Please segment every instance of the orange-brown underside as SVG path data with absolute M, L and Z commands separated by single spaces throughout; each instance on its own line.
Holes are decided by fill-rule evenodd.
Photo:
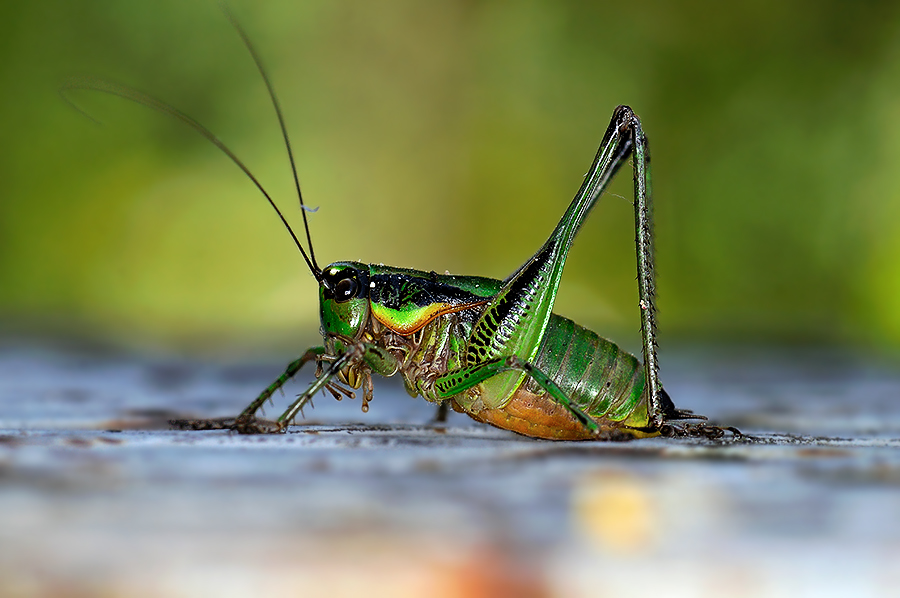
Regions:
M 453 400 L 451 404 L 455 411 L 467 414 L 478 421 L 531 437 L 553 440 L 581 440 L 604 439 L 625 440 L 629 438 L 647 438 L 657 436 L 659 432 L 641 430 L 629 427 L 620 422 L 594 418 L 600 429 L 600 434 L 596 438 L 565 408 L 544 394 L 538 395 L 519 388 L 505 407 L 472 411 L 466 410 Z
M 454 403 L 454 409 L 468 414 L 475 419 L 498 427 L 532 437 L 560 440 L 586 440 L 592 438 L 591 433 L 562 406 L 543 395 L 536 395 L 521 388 L 515 392 L 507 405 L 501 408 L 485 409 L 476 412 L 466 411 Z

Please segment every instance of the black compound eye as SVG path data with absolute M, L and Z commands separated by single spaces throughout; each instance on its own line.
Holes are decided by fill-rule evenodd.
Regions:
M 359 284 L 355 278 L 342 278 L 336 285 L 334 291 L 334 297 L 336 301 L 341 302 L 349 300 L 353 298 L 357 295 L 359 288 Z

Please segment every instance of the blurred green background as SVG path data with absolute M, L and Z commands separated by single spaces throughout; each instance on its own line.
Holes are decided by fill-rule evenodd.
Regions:
M 306 201 L 322 208 L 310 218 L 319 261 L 355 260 L 503 278 L 538 249 L 578 188 L 616 104 L 630 104 L 642 118 L 653 152 L 662 343 L 682 340 L 845 344 L 894 348 L 900 337 L 900 3 L 793 0 L 743 2 L 413 1 L 361 2 L 310 0 L 302 2 L 230 2 L 267 64 L 289 124 Z M 0 330 L 16 334 L 62 334 L 135 345 L 207 351 L 237 346 L 296 351 L 313 342 L 318 324 L 314 281 L 262 196 L 220 152 L 188 128 L 137 105 L 86 91 L 71 97 L 105 124 L 98 127 L 63 103 L 56 91 L 67 75 L 95 75 L 133 85 L 181 108 L 214 131 L 245 161 L 299 226 L 291 178 L 273 111 L 251 59 L 214 2 L 40 1 L 0 4 Z M 634 347 L 638 335 L 629 172 L 619 179 L 586 224 L 571 254 L 556 311 Z

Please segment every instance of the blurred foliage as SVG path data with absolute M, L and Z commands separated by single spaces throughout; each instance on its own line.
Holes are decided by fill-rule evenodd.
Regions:
M 900 3 L 793 0 L 724 3 L 708 1 L 603 3 L 580 0 L 305 2 L 230 3 L 267 63 L 286 114 L 307 202 L 322 208 L 310 218 L 321 262 L 349 259 L 503 278 L 539 247 L 577 189 L 616 104 L 629 104 L 641 115 L 653 149 L 661 319 L 664 343 L 677 338 L 886 344 L 900 342 L 900 31 Z M 212 2 L 40 1 L 0 4 L 0 132 L 0 316 L 6 329 L 57 332 L 203 348 L 234 342 L 300 348 L 314 337 L 318 319 L 314 281 L 265 201 L 229 160 L 188 128 L 142 107 L 87 91 L 71 98 L 105 124 L 99 128 L 61 101 L 56 90 L 69 75 L 95 75 L 133 85 L 176 105 L 217 133 L 252 169 L 300 226 L 287 161 L 264 86 L 240 40 Z M 594 212 L 573 249 L 556 309 L 607 336 L 638 337 L 629 174 L 624 174 Z

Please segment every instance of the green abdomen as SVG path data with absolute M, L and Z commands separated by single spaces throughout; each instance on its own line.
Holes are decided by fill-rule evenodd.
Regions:
M 613 422 L 621 422 L 631 426 L 639 427 L 647 425 L 647 407 L 643 395 L 645 381 L 643 365 L 632 355 L 623 351 L 614 343 L 600 337 L 595 333 L 578 325 L 566 318 L 553 314 L 547 327 L 543 342 L 535 362 L 536 367 L 551 377 L 572 402 L 593 418 Z

